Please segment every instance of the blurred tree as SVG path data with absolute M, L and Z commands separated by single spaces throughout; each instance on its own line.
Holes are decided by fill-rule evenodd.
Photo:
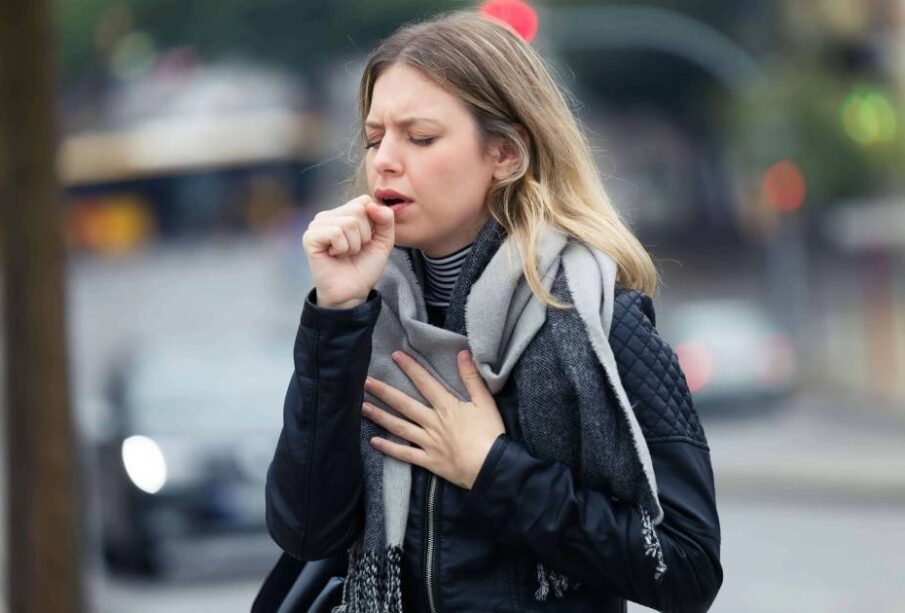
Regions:
M 771 67 L 769 78 L 753 86 L 731 101 L 723 118 L 727 134 L 733 145 L 730 149 L 739 167 L 761 174 L 779 160 L 790 159 L 801 168 L 808 187 L 808 197 L 803 211 L 817 214 L 840 201 L 861 196 L 879 196 L 902 189 L 901 168 L 905 167 L 905 139 L 902 132 L 902 104 L 883 82 L 874 76 L 840 75 L 815 63 L 807 67 L 800 62 L 791 61 L 785 65 Z
M 854 198 L 868 198 L 900 193 L 905 185 L 901 170 L 905 165 L 905 101 L 896 87 L 892 70 L 897 63 L 891 47 L 884 44 L 883 23 L 887 16 L 884 2 L 855 3 L 820 0 L 812 4 L 777 3 L 777 42 L 762 60 L 768 78 L 753 83 L 726 105 L 722 117 L 731 146 L 727 149 L 736 159 L 736 166 L 754 174 L 751 185 L 757 185 L 763 172 L 780 160 L 790 160 L 800 169 L 808 188 L 803 214 L 819 216 L 833 206 Z
M 367 51 L 373 43 L 407 21 L 439 12 L 475 6 L 475 2 L 464 0 L 338 0 L 315 2 L 289 2 L 277 0 L 56 0 L 56 27 L 59 33 L 58 58 L 64 80 L 69 81 L 101 68 L 118 41 L 135 29 L 149 34 L 159 47 L 191 46 L 207 57 L 244 56 L 284 65 L 307 72 L 316 71 L 320 63 L 333 56 Z
M 52 39 L 48 0 L 0 0 L 0 137 L 0 235 L 3 273 L 6 406 L 7 536 L 7 568 L 8 610 L 17 613 L 77 613 L 82 609 L 77 464 L 68 401 L 67 359 L 64 324 L 63 251 L 54 166 Z

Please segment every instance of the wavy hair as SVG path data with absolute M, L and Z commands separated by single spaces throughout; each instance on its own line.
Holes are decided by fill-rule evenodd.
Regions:
M 536 240 L 543 223 L 548 223 L 574 238 L 607 254 L 617 263 L 617 280 L 626 287 L 640 290 L 652 296 L 656 293 L 659 277 L 650 255 L 626 225 L 605 190 L 587 140 L 558 85 L 554 81 L 542 57 L 508 26 L 473 12 L 462 11 L 445 14 L 401 27 L 377 46 L 368 57 L 360 83 L 358 104 L 362 125 L 370 109 L 375 82 L 384 71 L 396 63 L 411 66 L 460 99 L 470 111 L 479 128 L 481 144 L 485 149 L 493 137 L 516 146 L 522 163 L 511 177 L 491 183 L 485 203 L 489 214 L 507 231 L 519 249 L 526 278 L 533 292 L 547 304 L 557 308 L 567 308 L 543 288 L 537 264 Z M 363 157 L 351 182 L 354 194 L 368 191 Z M 517 126 L 523 126 L 528 142 L 521 136 Z M 361 139 L 367 140 L 362 126 Z

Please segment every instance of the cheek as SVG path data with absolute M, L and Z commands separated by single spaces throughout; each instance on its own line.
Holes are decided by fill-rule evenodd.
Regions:
M 488 171 L 481 162 L 481 158 L 474 154 L 463 155 L 461 149 L 454 149 L 441 151 L 425 160 L 419 175 L 424 186 L 435 193 L 442 191 L 448 194 L 456 194 L 455 199 L 467 198 L 471 200 L 479 199 L 483 202 L 483 197 L 489 185 L 489 178 Z

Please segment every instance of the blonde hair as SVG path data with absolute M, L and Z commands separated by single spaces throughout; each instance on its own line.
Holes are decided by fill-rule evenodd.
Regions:
M 370 110 L 374 85 L 380 74 L 394 64 L 403 64 L 415 68 L 464 102 L 477 122 L 483 147 L 492 138 L 500 138 L 518 148 L 522 164 L 512 176 L 492 183 L 485 202 L 489 213 L 512 237 L 521 254 L 526 279 L 533 292 L 547 304 L 557 308 L 566 307 L 543 288 L 537 264 L 536 240 L 545 221 L 572 237 L 609 255 L 617 263 L 617 280 L 626 287 L 641 290 L 653 297 L 658 287 L 658 274 L 649 254 L 625 224 L 605 191 L 586 138 L 540 55 L 508 26 L 471 12 L 454 12 L 402 27 L 384 41 L 369 55 L 360 84 L 359 111 L 362 123 Z M 353 181 L 352 192 L 359 193 L 368 191 L 363 158 Z M 518 124 L 527 132 L 527 144 L 519 134 Z

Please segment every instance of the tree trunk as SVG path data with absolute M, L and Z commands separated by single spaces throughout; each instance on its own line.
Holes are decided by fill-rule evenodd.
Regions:
M 9 612 L 20 613 L 81 612 L 79 471 L 69 407 L 63 276 L 64 255 L 58 191 L 54 169 L 53 72 L 52 27 L 48 0 L 0 0 L 0 219 L 4 306 L 7 500 L 7 584 Z

